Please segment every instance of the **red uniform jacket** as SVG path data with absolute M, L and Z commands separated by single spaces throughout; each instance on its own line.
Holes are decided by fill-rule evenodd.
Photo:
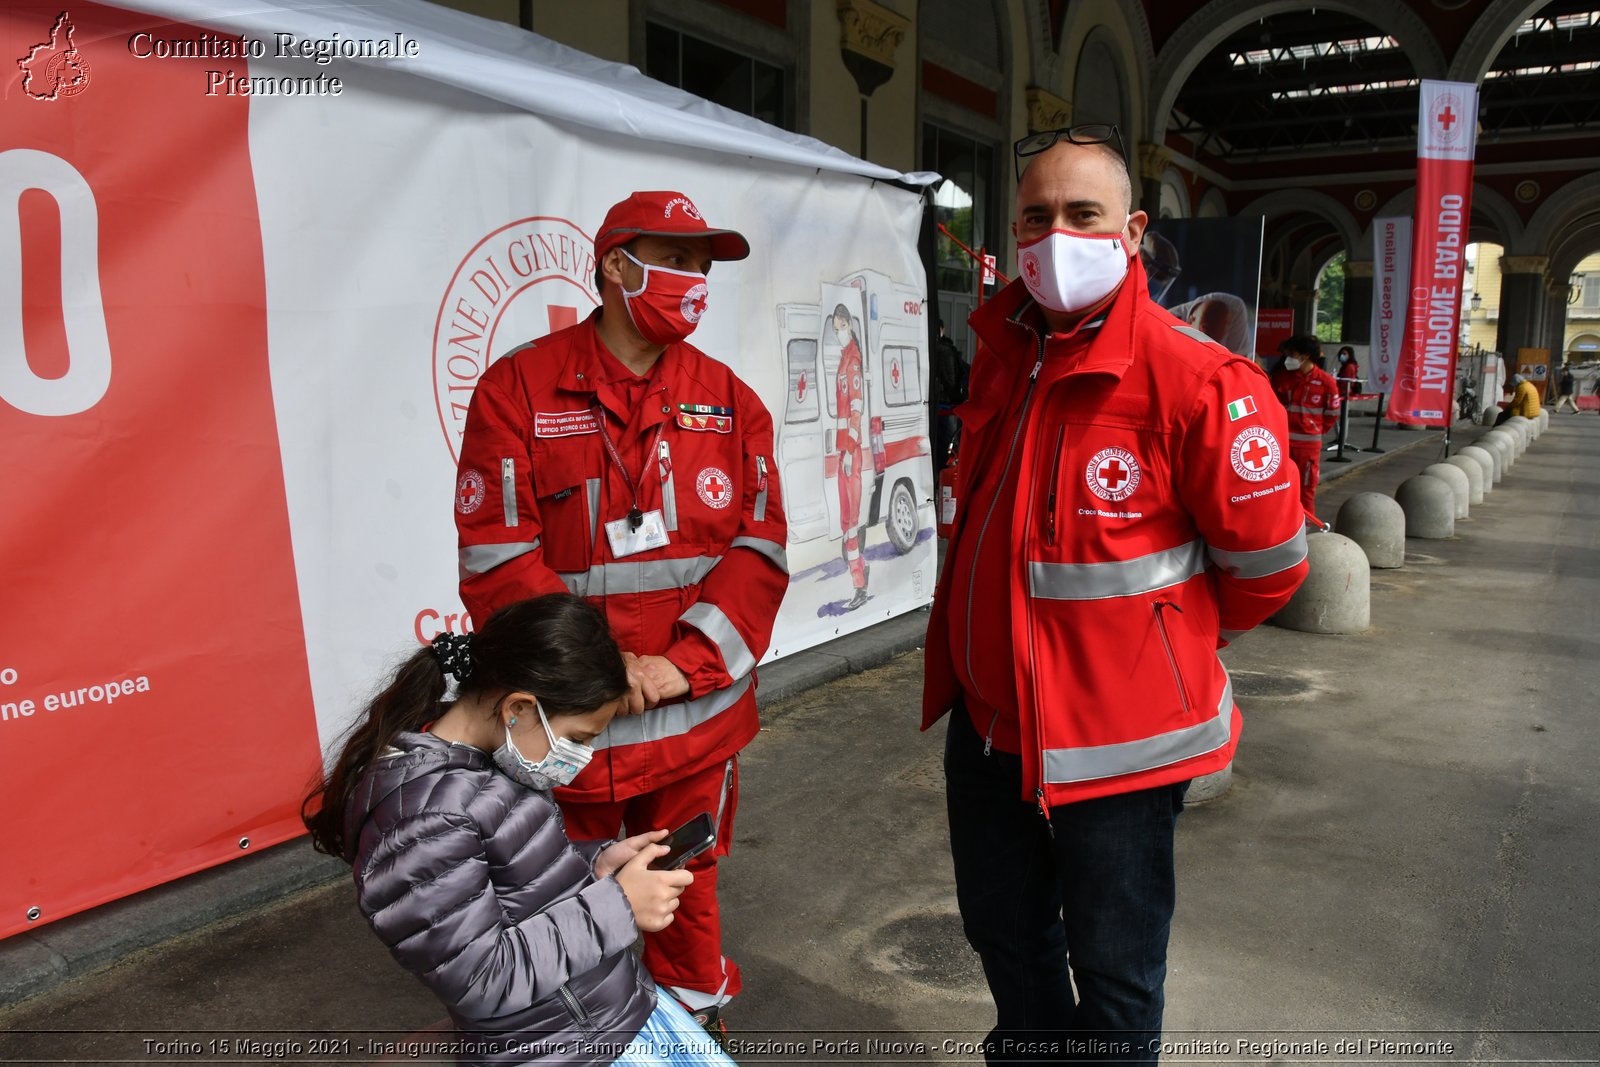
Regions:
M 684 342 L 667 346 L 635 411 L 617 410 L 605 353 L 592 319 L 519 348 L 490 366 L 475 389 L 462 442 L 456 505 L 463 601 L 477 621 L 510 602 L 548 592 L 571 591 L 602 607 L 623 651 L 668 657 L 689 679 L 689 697 L 635 717 L 617 718 L 596 741 L 597 754 L 564 799 L 607 801 L 638 795 L 729 757 L 758 732 L 753 669 L 768 647 L 775 616 L 787 586 L 786 527 L 774 457 L 772 420 L 761 401 L 729 368 Z M 639 507 L 663 510 L 670 543 L 617 559 L 606 536 L 605 522 L 626 517 L 633 502 L 626 478 L 640 479 Z M 628 477 L 611 460 L 600 437 L 602 425 L 618 450 Z
M 1014 282 L 969 320 L 981 342 L 971 377 L 971 399 L 959 409 L 966 444 L 958 478 L 958 509 L 949 559 L 962 538 L 983 537 L 985 511 L 992 506 L 1012 508 L 1011 543 L 977 548 L 1006 554 L 1010 573 L 1012 637 L 1025 799 L 1046 806 L 1148 788 L 1217 771 L 1231 760 L 1240 726 L 1227 675 L 1216 655 L 1218 645 L 1261 622 L 1285 603 L 1306 575 L 1306 543 L 1296 475 L 1284 452 L 1285 421 L 1262 372 L 1151 302 L 1138 259 L 1081 359 L 1050 362 L 1041 318 L 1021 282 Z M 945 568 L 930 617 L 922 725 L 927 729 L 961 697 L 949 652 L 953 613 L 971 610 L 951 599 L 952 574 Z M 983 464 L 1003 463 L 1015 447 L 1021 478 L 1007 500 L 972 500 L 965 490 Z M 1014 390 L 1025 395 L 1018 417 L 1003 418 Z
M 1306 374 L 1282 369 L 1272 376 L 1272 389 L 1288 414 L 1288 427 L 1291 449 L 1295 451 L 1320 450 L 1325 433 L 1335 427 L 1341 404 L 1339 387 L 1333 376 L 1313 366 Z

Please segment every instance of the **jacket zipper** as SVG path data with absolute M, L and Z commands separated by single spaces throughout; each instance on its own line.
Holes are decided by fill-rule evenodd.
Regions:
M 519 517 L 516 494 L 515 458 L 502 458 L 501 469 L 501 488 L 503 504 L 503 518 L 505 527 L 518 527 Z
M 1182 608 L 1170 600 L 1157 599 L 1152 606 L 1157 628 L 1161 638 L 1173 677 L 1179 693 L 1181 704 L 1185 713 L 1189 714 L 1192 710 L 1186 687 L 1162 613 L 1162 608 L 1170 608 L 1182 614 Z
M 758 475 L 757 482 L 757 492 L 753 512 L 753 519 L 757 522 L 764 522 L 767 507 L 768 491 L 768 474 L 767 461 L 764 455 L 755 456 Z
M 984 741 L 983 755 L 988 756 L 992 753 L 994 729 L 999 717 L 1000 712 L 996 709 L 989 725 Z
M 675 494 L 675 479 L 672 466 L 669 443 L 663 438 L 658 445 L 658 469 L 662 484 L 663 516 L 666 529 L 675 532 L 678 527 Z
M 1056 542 L 1057 523 L 1056 518 L 1058 484 L 1062 454 L 1064 446 L 1065 424 L 1058 428 L 1049 481 L 1049 490 L 1047 500 L 1047 515 L 1046 538 L 1047 545 L 1054 546 Z
M 578 1023 L 586 1028 L 589 1028 L 589 1015 L 576 997 L 565 984 L 558 987 L 558 993 L 570 1013 Z
M 1025 424 L 1036 382 L 1044 361 L 1044 341 L 1036 332 L 1037 346 L 1036 362 L 1029 376 L 1029 380 L 1005 463 L 1002 469 L 999 489 L 1003 489 Z M 979 531 L 968 579 L 967 614 L 968 628 L 965 653 L 967 677 L 973 679 L 970 627 L 975 589 L 976 566 L 981 555 L 982 545 L 996 507 L 1002 495 L 997 488 Z

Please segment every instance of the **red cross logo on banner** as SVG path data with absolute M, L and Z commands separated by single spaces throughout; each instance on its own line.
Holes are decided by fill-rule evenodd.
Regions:
M 897 360 L 891 362 L 891 379 L 894 385 L 898 388 L 900 381 L 900 373 Z
M 1090 491 L 1103 500 L 1114 502 L 1124 500 L 1134 492 L 1141 480 L 1141 467 L 1136 457 L 1126 449 L 1113 447 L 1099 450 L 1089 462 L 1085 470 L 1085 480 Z
M 797 384 L 797 398 L 803 402 L 807 387 L 807 381 L 806 374 L 802 371 Z
M 1448 103 L 1444 107 L 1437 117 L 1437 119 L 1447 132 L 1448 132 L 1457 120 L 1456 115 Z
M 1273 435 L 1263 427 L 1256 426 L 1242 430 L 1236 437 L 1230 451 L 1230 460 L 1235 471 L 1241 478 L 1251 482 L 1262 481 L 1276 472 L 1281 464 L 1281 449 Z
M 716 467 L 707 467 L 701 471 L 696 480 L 697 494 L 708 507 L 719 510 L 728 507 L 732 500 L 731 480 L 727 473 Z

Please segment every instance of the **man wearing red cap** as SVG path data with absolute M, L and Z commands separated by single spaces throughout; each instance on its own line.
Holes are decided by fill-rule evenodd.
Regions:
M 765 652 L 787 582 L 786 527 L 774 457 L 772 419 L 757 395 L 726 366 L 685 342 L 708 308 L 707 274 L 713 261 L 744 259 L 750 246 L 738 232 L 710 228 L 687 196 L 666 191 L 636 193 L 611 208 L 595 240 L 595 271 L 602 307 L 580 324 L 521 346 L 490 366 L 475 390 L 462 443 L 456 504 L 463 601 L 479 622 L 507 603 L 549 592 L 571 591 L 600 605 L 627 657 L 634 687 L 628 710 L 594 741 L 595 756 L 575 786 L 557 791 L 570 836 L 583 841 L 680 826 L 706 811 L 717 821 L 717 846 L 687 864 L 696 879 L 683 895 L 673 923 L 645 939 L 645 965 L 711 1032 L 721 1034 L 720 1008 L 740 989 L 739 968 L 722 956 L 716 889 L 717 857 L 729 852 L 737 794 L 736 754 L 758 731 L 753 667 Z

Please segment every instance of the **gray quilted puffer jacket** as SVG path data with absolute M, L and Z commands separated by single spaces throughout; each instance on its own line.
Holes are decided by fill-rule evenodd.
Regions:
M 614 1060 L 635 1036 L 655 1006 L 655 985 L 631 949 L 638 933 L 626 896 L 614 878 L 595 879 L 592 864 L 603 842 L 573 846 L 550 795 L 527 788 L 497 770 L 487 752 L 422 733 L 401 733 L 386 754 L 373 762 L 352 797 L 346 816 L 347 841 L 356 842 L 352 862 L 360 909 L 399 963 L 425 983 L 447 1007 L 460 1035 L 462 1064 L 607 1064 Z

